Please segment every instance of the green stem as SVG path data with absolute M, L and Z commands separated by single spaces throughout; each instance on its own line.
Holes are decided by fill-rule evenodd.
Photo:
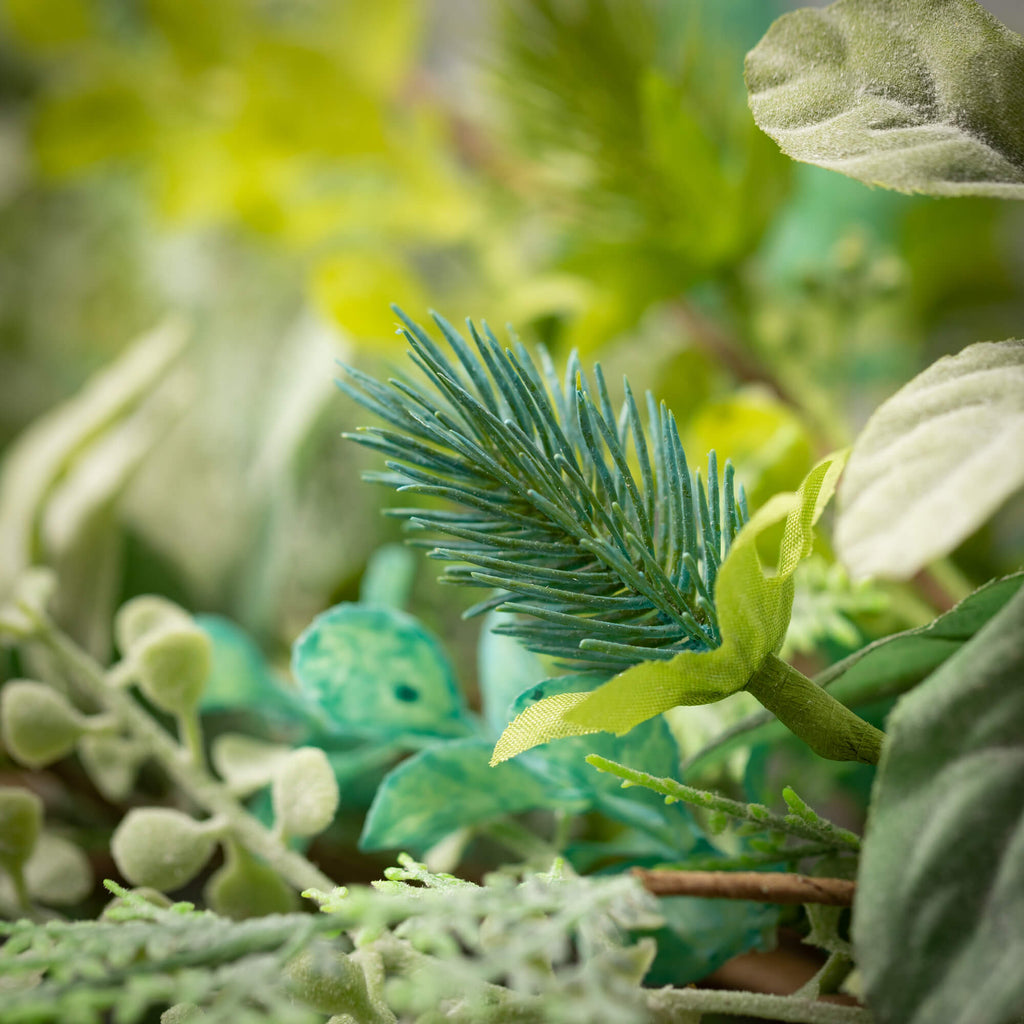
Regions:
M 791 814 L 784 817 L 773 813 L 763 805 L 743 803 L 709 791 L 698 789 L 672 779 L 657 777 L 610 760 L 599 755 L 588 755 L 585 759 L 591 766 L 622 779 L 624 787 L 638 785 L 669 798 L 712 811 L 720 811 L 732 817 L 754 823 L 767 830 L 788 834 L 803 839 L 826 844 L 834 850 L 859 850 L 860 840 L 856 834 L 822 819 L 812 820 Z
M 816 999 L 820 996 L 837 992 L 842 984 L 850 974 L 854 966 L 850 956 L 843 952 L 832 952 L 817 973 L 803 986 L 794 995 L 809 999 Z
M 882 732 L 866 722 L 803 674 L 771 653 L 751 677 L 745 688 L 750 692 L 789 729 L 803 740 L 819 755 L 830 760 L 849 761 L 877 764 L 884 736 Z
M 118 717 L 124 728 L 144 744 L 150 756 L 157 760 L 177 786 L 210 815 L 224 820 L 230 833 L 243 847 L 263 860 L 287 882 L 299 890 L 314 888 L 330 892 L 336 884 L 304 857 L 288 848 L 270 831 L 240 805 L 223 783 L 211 776 L 203 766 L 193 762 L 187 750 L 181 746 L 123 689 L 108 685 L 102 667 L 84 650 L 45 620 L 40 622 L 40 639 L 53 653 L 94 701 Z
M 868 1009 L 782 996 L 747 992 L 707 990 L 688 987 L 684 989 L 665 988 L 641 992 L 651 1024 L 674 1024 L 692 1020 L 693 1014 L 712 1013 L 759 1018 L 796 1024 L 873 1024 L 874 1018 Z M 521 994 L 487 982 L 476 982 L 471 985 L 476 991 L 491 998 L 493 1013 L 488 1019 L 504 1021 L 536 1020 L 542 1009 L 541 1001 L 535 996 Z M 373 947 L 382 957 L 385 964 L 393 973 L 413 975 L 419 970 L 436 975 L 438 962 L 434 957 L 414 950 L 406 941 L 388 934 L 373 942 Z M 481 1024 L 481 1010 L 474 1006 L 472 1019 L 456 1007 L 447 1018 L 465 1024 Z
M 12 884 L 18 909 L 24 916 L 34 919 L 36 915 L 36 910 L 30 896 L 25 878 L 23 864 L 5 864 L 7 872 Z
M 651 992 L 645 999 L 653 1021 L 664 1024 L 691 1019 L 685 1015 L 713 1013 L 731 1016 L 754 1017 L 791 1024 L 873 1024 L 874 1018 L 869 1009 L 783 996 L 737 991 L 699 989 L 690 987 L 685 989 L 662 989 Z
M 182 740 L 192 762 L 198 769 L 205 769 L 205 755 L 201 723 L 198 711 L 194 709 L 188 713 L 178 716 L 178 722 L 179 736 Z

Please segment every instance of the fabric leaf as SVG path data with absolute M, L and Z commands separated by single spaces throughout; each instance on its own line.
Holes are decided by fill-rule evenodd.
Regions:
M 854 939 L 868 1000 L 880 1024 L 1009 1024 L 1024 1012 L 1024 807 L 1024 594 L 1021 590 L 977 635 L 915 691 L 904 698 L 890 716 L 888 738 L 872 800 L 871 820 L 863 850 L 854 918 Z
M 1001 24 L 974 0 L 840 0 L 824 10 L 806 8 L 781 16 L 746 60 L 746 78 L 755 122 L 791 157 L 837 171 L 864 182 L 902 191 L 948 196 L 977 195 L 1024 199 L 1024 39 Z
M 367 817 L 360 844 L 363 849 L 402 848 L 423 851 L 458 829 L 539 807 L 566 807 L 581 811 L 586 805 L 580 794 L 561 790 L 541 774 L 520 763 L 500 766 L 495 775 L 488 767 L 489 741 L 481 738 L 469 738 L 446 742 L 426 749 L 409 758 L 392 771 L 378 789 Z
M 636 725 L 677 705 L 693 705 L 714 702 L 740 690 L 768 655 L 779 650 L 785 637 L 793 598 L 792 575 L 800 559 L 810 553 L 813 542 L 813 527 L 835 488 L 846 454 L 828 456 L 812 469 L 796 493 L 777 495 L 756 513 L 737 537 L 719 573 L 715 594 L 723 640 L 720 646 L 708 652 L 685 652 L 668 661 L 648 661 L 626 670 L 592 692 L 556 695 L 527 709 L 506 729 L 494 750 L 493 765 L 547 740 L 603 730 L 624 734 Z M 785 527 L 774 572 L 762 564 L 756 541 L 769 528 L 785 518 Z
M 835 537 L 838 554 L 854 579 L 873 576 L 905 580 L 935 558 L 942 557 L 981 526 L 1002 503 L 1024 485 L 1024 340 L 976 343 L 929 366 L 877 409 L 855 443 L 839 495 Z

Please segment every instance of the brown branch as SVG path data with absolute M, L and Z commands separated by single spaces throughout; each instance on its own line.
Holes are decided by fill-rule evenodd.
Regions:
M 790 873 L 708 871 L 650 870 L 635 867 L 633 874 L 640 879 L 645 888 L 656 895 L 686 895 L 710 898 L 740 899 L 779 904 L 793 904 L 812 903 L 839 906 L 852 906 L 856 882 L 837 878 L 819 878 Z

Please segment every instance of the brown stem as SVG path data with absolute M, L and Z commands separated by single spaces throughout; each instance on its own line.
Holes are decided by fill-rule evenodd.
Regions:
M 820 878 L 791 873 L 707 871 L 655 870 L 635 868 L 632 873 L 638 877 L 647 890 L 657 895 L 686 895 L 710 898 L 740 899 L 779 904 L 795 904 L 812 903 L 839 906 L 852 906 L 856 886 L 854 881 L 837 878 Z

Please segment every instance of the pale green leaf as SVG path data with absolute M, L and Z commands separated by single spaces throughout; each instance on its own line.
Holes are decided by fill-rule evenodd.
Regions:
M 181 324 L 169 322 L 138 341 L 116 363 L 92 379 L 78 395 L 35 423 L 13 444 L 6 457 L 0 477 L 0 565 L 5 575 L 18 572 L 39 558 L 38 535 L 47 501 L 94 443 L 117 444 L 106 433 L 137 408 L 142 398 L 157 384 L 180 354 L 187 336 Z M 49 513 L 48 534 L 64 547 L 69 530 L 68 519 L 73 517 L 80 499 L 67 493 L 66 486 L 59 507 Z M 86 475 L 81 487 L 88 489 L 95 484 L 95 475 L 107 472 L 100 459 Z M 134 465 L 134 458 L 126 458 L 127 465 Z
M 0 593 L 30 564 L 46 564 L 55 569 L 60 583 L 54 604 L 56 618 L 94 652 L 104 655 L 109 644 L 109 620 L 118 587 L 118 538 L 114 505 L 144 460 L 182 408 L 181 378 L 165 381 L 184 348 L 188 333 L 182 324 L 170 320 L 134 343 L 116 362 L 93 377 L 78 394 L 31 425 L 12 445 L 0 470 Z
M 841 0 L 822 10 L 805 8 L 780 17 L 747 58 L 746 73 L 751 108 L 758 125 L 791 157 L 843 173 L 861 181 L 902 191 L 951 196 L 977 195 L 1024 199 L 1024 39 L 1004 26 L 974 0 Z
M 679 705 L 696 705 L 717 701 L 742 689 L 767 656 L 780 649 L 787 629 L 793 597 L 792 575 L 801 558 L 810 553 L 813 543 L 813 527 L 832 494 L 845 460 L 845 454 L 824 459 L 810 472 L 797 492 L 777 495 L 761 508 L 737 536 L 722 566 L 714 595 L 723 639 L 720 646 L 704 653 L 685 652 L 668 661 L 646 661 L 630 668 L 590 693 L 569 693 L 553 696 L 526 709 L 509 725 L 496 746 L 491 763 L 498 763 L 547 740 L 605 730 L 622 735 L 643 721 Z M 757 547 L 757 537 L 785 518 L 785 528 L 775 567 L 763 566 Z
M 840 491 L 835 538 L 838 553 L 854 579 L 877 576 L 900 580 L 910 577 L 929 562 L 948 553 L 985 522 L 994 511 L 1024 484 L 1024 340 L 977 343 L 955 355 L 938 360 L 878 408 L 856 441 Z
M 868 999 L 880 1024 L 1007 1024 L 1024 1014 L 1024 807 L 1024 592 L 1019 591 L 1000 613 L 914 692 L 904 697 L 890 717 L 861 864 L 854 922 L 854 938 Z

